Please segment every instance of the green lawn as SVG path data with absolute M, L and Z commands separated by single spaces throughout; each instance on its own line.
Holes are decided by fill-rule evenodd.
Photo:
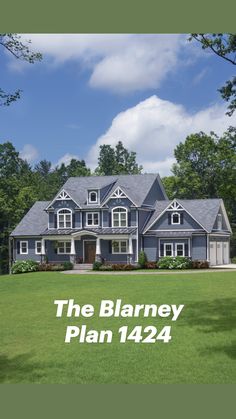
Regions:
M 0 277 L 0 316 L 1 328 L 0 351 L 0 382 L 5 383 L 236 383 L 236 272 L 225 272 L 166 275 L 130 275 L 123 276 L 103 275 L 66 275 L 59 273 L 45 272 L 21 275 Z M 186 304 L 177 322 L 172 322 L 168 319 L 140 318 L 125 319 L 112 317 L 99 319 L 97 315 L 89 319 L 79 318 L 56 318 L 56 307 L 53 303 L 54 299 L 68 299 L 72 298 L 79 304 L 93 304 L 97 310 L 101 300 L 121 298 L 124 303 L 135 304 Z M 117 329 L 124 325 L 132 326 L 141 325 L 154 325 L 159 329 L 166 325 L 172 325 L 172 340 L 168 343 L 159 342 L 154 344 L 119 343 Z M 81 344 L 75 339 L 69 344 L 64 343 L 66 325 L 79 325 L 85 324 L 92 329 L 112 329 L 114 334 L 113 342 L 109 344 Z

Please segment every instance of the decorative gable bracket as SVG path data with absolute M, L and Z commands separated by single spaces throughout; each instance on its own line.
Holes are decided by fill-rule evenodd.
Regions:
M 118 187 L 113 193 L 113 194 L 109 197 L 114 199 L 121 198 L 128 198 L 126 194 Z
M 184 208 L 175 200 L 168 206 L 167 211 L 185 210 L 184 209 Z

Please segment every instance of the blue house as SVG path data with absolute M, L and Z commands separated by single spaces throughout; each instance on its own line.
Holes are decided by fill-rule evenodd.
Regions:
M 186 256 L 194 260 L 207 260 L 212 265 L 229 264 L 229 242 L 231 229 L 223 201 L 219 199 L 184 200 L 180 199 L 168 200 L 159 175 L 153 174 L 142 174 L 138 175 L 130 175 L 78 177 L 69 178 L 51 202 L 42 201 L 36 202 L 13 231 L 10 236 L 12 252 L 12 261 L 19 260 L 33 259 L 39 261 L 46 260 L 53 262 L 72 261 L 75 265 L 81 263 L 90 264 L 97 260 L 115 263 L 137 263 L 140 250 L 145 251 L 149 261 L 156 261 L 163 256 Z

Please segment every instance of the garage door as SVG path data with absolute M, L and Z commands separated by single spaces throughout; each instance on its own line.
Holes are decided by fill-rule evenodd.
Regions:
M 210 264 L 213 265 L 217 265 L 228 264 L 229 262 L 229 242 L 221 242 L 211 241 L 210 244 Z

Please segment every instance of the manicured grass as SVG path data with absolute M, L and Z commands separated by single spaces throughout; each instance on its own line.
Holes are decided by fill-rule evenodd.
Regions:
M 236 351 L 235 346 L 236 336 L 236 272 L 229 272 L 165 275 L 89 275 L 66 275 L 54 272 L 42 272 L 30 274 L 0 277 L 0 291 L 1 297 L 0 310 L 1 328 L 0 351 L 0 382 L 5 383 L 236 383 Z M 119 298 L 126 304 L 185 304 L 185 307 L 176 323 L 168 319 L 150 318 L 98 318 L 97 314 L 90 318 L 56 318 L 56 307 L 53 303 L 54 299 L 67 299 L 72 298 L 79 304 L 94 304 L 96 312 L 102 299 L 115 300 Z M 168 343 L 159 342 L 154 344 L 119 343 L 117 329 L 124 325 L 132 326 L 141 325 L 154 325 L 159 329 L 166 325 L 172 325 L 172 340 Z M 64 343 L 66 325 L 80 325 L 85 324 L 92 329 L 112 329 L 114 337 L 112 344 L 81 344 L 75 339 L 69 344 Z

